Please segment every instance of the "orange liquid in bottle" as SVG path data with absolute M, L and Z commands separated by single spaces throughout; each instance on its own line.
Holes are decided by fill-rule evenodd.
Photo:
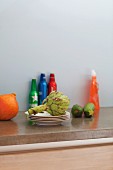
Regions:
M 90 91 L 89 102 L 93 103 L 95 105 L 95 109 L 98 110 L 100 109 L 99 101 L 98 88 L 98 84 L 96 78 L 96 74 L 94 70 L 92 70 L 92 78 L 91 82 Z

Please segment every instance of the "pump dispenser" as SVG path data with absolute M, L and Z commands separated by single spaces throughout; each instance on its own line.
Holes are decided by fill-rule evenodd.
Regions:
M 91 77 L 90 91 L 89 102 L 93 103 L 95 105 L 95 109 L 98 110 L 100 109 L 99 100 L 98 87 L 97 79 L 95 70 L 92 70 L 91 75 L 92 79 Z

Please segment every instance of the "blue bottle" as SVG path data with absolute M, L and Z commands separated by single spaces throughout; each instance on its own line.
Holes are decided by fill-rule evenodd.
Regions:
M 44 73 L 41 73 L 40 78 L 39 87 L 38 85 L 39 95 L 39 105 L 41 105 L 43 101 L 47 96 L 47 85 L 46 78 Z

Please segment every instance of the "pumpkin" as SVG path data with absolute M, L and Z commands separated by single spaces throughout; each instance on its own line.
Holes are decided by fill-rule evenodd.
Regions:
M 16 94 L 14 93 L 10 93 L 12 94 L 6 94 L 0 95 L 0 120 L 9 120 L 16 116 L 19 110 L 18 102 L 17 102 L 16 98 Z

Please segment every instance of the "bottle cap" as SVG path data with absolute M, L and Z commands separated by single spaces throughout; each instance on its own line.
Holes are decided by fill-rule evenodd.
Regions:
M 95 70 L 92 70 L 91 73 L 92 76 L 96 76 L 96 74 Z
M 45 78 L 45 74 L 43 73 L 41 73 L 40 78 L 40 80 L 44 80 Z
M 45 73 L 41 73 L 41 77 L 45 77 Z
M 50 77 L 55 77 L 54 73 L 52 73 L 51 72 Z

